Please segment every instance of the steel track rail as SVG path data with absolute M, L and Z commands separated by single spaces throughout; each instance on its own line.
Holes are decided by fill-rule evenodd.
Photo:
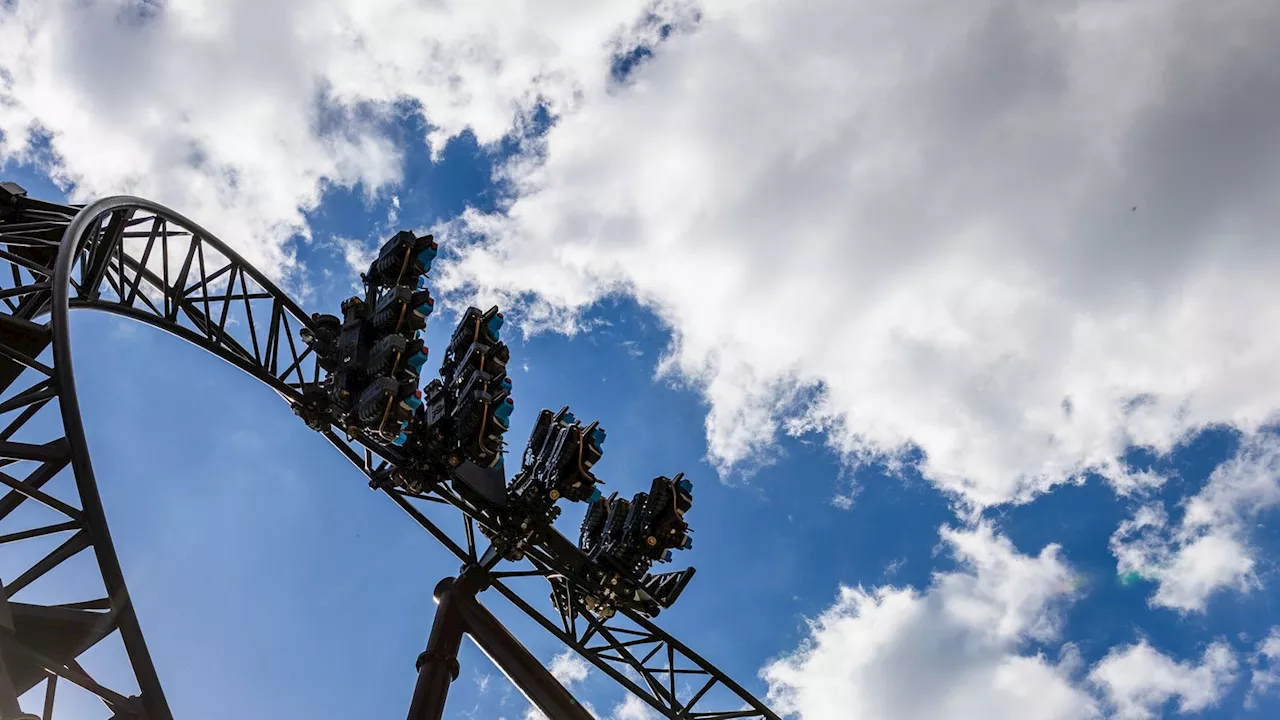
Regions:
M 108 717 L 171 720 L 172 715 L 130 599 L 124 574 L 112 543 L 85 437 L 73 371 L 69 310 L 95 309 L 142 322 L 189 342 L 235 366 L 276 391 L 289 405 L 298 406 L 324 375 L 297 333 L 313 323 L 303 308 L 242 257 L 189 219 L 156 203 L 127 196 L 106 198 L 84 207 L 59 205 L 0 192 L 0 480 L 9 490 L 0 499 L 0 546 L 58 537 L 64 542 L 4 580 L 0 608 L 0 718 L 6 719 L 4 679 L 29 702 L 41 702 L 41 720 L 60 720 L 57 688 L 70 682 L 103 699 Z M 778 717 L 740 685 L 643 616 L 625 612 L 603 622 L 576 603 L 543 611 L 521 596 L 532 582 L 566 577 L 572 584 L 584 560 L 574 545 L 551 529 L 519 566 L 494 568 L 493 587 L 541 626 L 666 717 L 705 720 Z M 379 489 L 466 565 L 479 562 L 475 530 L 494 526 L 492 512 L 472 505 L 442 482 L 427 495 L 410 494 L 378 482 L 385 469 L 401 460 L 397 449 L 366 437 L 344 438 L 332 427 L 320 432 Z M 99 595 L 72 603 L 44 604 L 31 587 L 51 570 L 91 547 L 97 560 Z M 124 644 L 135 687 L 111 689 L 77 661 L 92 646 L 114 635 Z M 59 515 L 58 522 L 29 523 L 24 508 L 37 503 Z M 431 516 L 435 506 L 444 506 L 455 532 L 446 532 Z M 44 700 L 31 700 L 43 683 Z

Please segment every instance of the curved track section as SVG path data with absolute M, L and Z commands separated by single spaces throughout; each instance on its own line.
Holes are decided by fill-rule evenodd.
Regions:
M 20 694 L 27 712 L 43 720 L 83 717 L 85 691 L 105 703 L 105 717 L 168 720 L 173 718 L 142 634 L 110 536 L 86 442 L 75 389 L 68 318 L 70 309 L 95 309 L 131 318 L 173 334 L 227 361 L 276 391 L 295 411 L 304 412 L 303 393 L 324 375 L 297 333 L 313 322 L 300 306 L 232 250 L 191 221 L 155 203 L 134 197 L 112 197 L 81 207 L 42 202 L 0 187 L 0 481 L 8 490 L 0 499 L 0 720 L 19 716 L 12 699 Z M 574 601 L 573 579 L 584 561 L 575 545 L 553 530 L 518 563 L 492 569 L 492 588 L 586 659 L 667 718 L 711 719 L 778 717 L 737 683 L 643 616 L 625 611 L 603 621 Z M 398 459 L 398 449 L 365 437 L 345 439 L 329 427 L 320 432 L 380 490 L 468 566 L 481 560 L 476 530 L 494 526 L 495 519 L 453 492 L 443 477 L 428 495 L 410 494 L 383 482 Z M 104 655 L 91 647 L 122 644 L 130 672 L 122 674 L 119 662 L 90 667 Z M 569 581 L 569 603 L 549 603 L 549 580 Z M 79 704 L 63 702 L 67 683 L 81 688 Z M 82 559 L 91 548 L 96 564 Z

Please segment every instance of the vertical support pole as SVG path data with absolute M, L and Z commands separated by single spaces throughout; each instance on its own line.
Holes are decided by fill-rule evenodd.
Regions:
M 464 630 L 464 622 L 458 610 L 458 594 L 454 587 L 454 578 L 445 578 L 435 587 L 434 596 L 438 604 L 426 649 L 419 657 L 417 662 L 418 676 L 410 706 L 408 720 L 441 720 L 450 685 L 460 675 L 457 657 Z

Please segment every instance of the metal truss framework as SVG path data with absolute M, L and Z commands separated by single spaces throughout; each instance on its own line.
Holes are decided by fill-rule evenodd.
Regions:
M 144 639 L 108 529 L 89 454 L 75 390 L 68 319 L 70 309 L 94 309 L 130 318 L 177 336 L 242 369 L 296 407 L 324 374 L 297 333 L 313 321 L 302 308 L 236 253 L 188 219 L 151 201 L 130 197 L 110 197 L 81 208 L 29 199 L 10 183 L 0 193 L 0 481 L 9 491 L 0 498 L 0 546 L 62 539 L 62 543 L 26 564 L 26 570 L 4 578 L 0 617 L 0 718 L 21 717 L 11 698 L 42 703 L 41 720 L 59 719 L 58 683 L 76 685 L 103 700 L 112 718 L 173 718 Z M 516 564 L 485 563 L 490 586 L 545 629 L 665 717 L 709 720 L 778 717 L 737 683 L 645 617 L 625 610 L 604 621 L 581 606 L 576 591 L 586 560 L 574 544 L 552 529 Z M 495 517 L 456 494 L 444 477 L 425 495 L 392 488 L 384 480 L 399 459 L 398 448 L 364 436 L 348 440 L 327 427 L 322 434 L 410 517 L 458 557 L 464 568 L 482 564 L 476 530 L 494 526 Z M 92 547 L 99 577 L 88 578 L 100 590 L 81 601 L 52 603 L 39 593 L 41 577 Z M 111 689 L 77 661 L 88 649 L 112 637 L 122 643 L 133 673 L 132 687 Z M 530 581 L 566 587 L 567 601 L 539 608 L 525 599 Z M 436 504 L 454 508 L 449 533 L 426 515 Z M 53 520 L 30 523 L 22 509 L 34 504 Z

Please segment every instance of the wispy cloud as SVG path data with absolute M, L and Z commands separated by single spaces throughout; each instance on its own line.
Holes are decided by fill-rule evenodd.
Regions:
M 1280 504 L 1280 437 L 1266 432 L 1247 438 L 1235 456 L 1213 470 L 1204 488 L 1181 503 L 1181 520 L 1171 524 L 1166 506 L 1156 503 L 1141 506 L 1132 517 L 1121 524 L 1111 539 L 1111 548 L 1118 561 L 1118 571 L 1124 576 L 1134 575 L 1155 581 L 1158 587 L 1150 600 L 1153 604 L 1185 611 L 1203 611 L 1210 596 L 1229 587 L 1244 592 L 1259 585 L 1255 572 L 1257 550 L 1251 542 L 1250 524 L 1263 512 Z

